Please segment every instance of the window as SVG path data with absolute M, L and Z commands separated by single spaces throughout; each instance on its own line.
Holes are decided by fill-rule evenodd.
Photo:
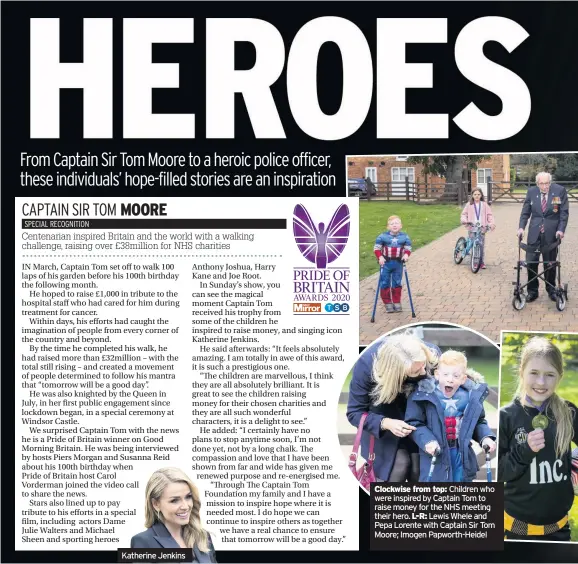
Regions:
M 365 170 L 365 178 L 369 178 L 373 183 L 377 183 L 377 167 L 366 167 Z
M 401 162 L 399 161 L 403 162 L 407 161 L 407 160 L 409 157 L 409 155 L 400 155 L 396 156 L 396 161 Z
M 411 183 L 415 182 L 415 167 L 392 167 L 391 172 L 393 182 L 405 182 L 405 178 L 408 177 L 409 182 Z
M 487 184 L 488 180 L 491 179 L 492 175 L 492 169 L 488 168 L 487 169 L 483 169 L 479 168 L 477 171 L 477 183 L 478 185 L 483 184 Z

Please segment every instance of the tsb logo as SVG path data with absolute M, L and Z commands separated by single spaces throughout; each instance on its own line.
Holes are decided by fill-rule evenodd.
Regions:
M 349 304 L 347 303 L 339 303 L 331 304 L 333 303 L 328 303 L 326 304 L 325 305 L 325 310 L 330 313 L 348 312 L 350 308 Z

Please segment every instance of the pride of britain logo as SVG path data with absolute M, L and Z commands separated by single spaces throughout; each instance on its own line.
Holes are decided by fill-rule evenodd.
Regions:
M 350 217 L 348 205 L 340 204 L 327 225 L 322 222 L 315 224 L 306 208 L 299 204 L 294 207 L 293 224 L 293 233 L 298 249 L 305 259 L 315 266 L 294 268 L 293 281 L 293 291 L 294 297 L 293 310 L 294 314 L 348 314 L 350 307 L 350 268 L 328 266 L 339 258 L 346 246 L 350 231 Z

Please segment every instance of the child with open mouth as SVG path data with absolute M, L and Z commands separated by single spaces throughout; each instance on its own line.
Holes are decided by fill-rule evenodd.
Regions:
M 483 403 L 489 392 L 488 388 L 481 375 L 467 367 L 467 359 L 463 353 L 450 350 L 442 354 L 434 378 L 428 378 L 419 382 L 417 390 L 412 393 L 408 400 L 405 418 L 406 422 L 416 428 L 411 437 L 420 448 L 420 481 L 447 482 L 472 482 L 479 468 L 476 456 L 471 444 L 472 439 L 478 441 L 482 447 L 486 445 L 492 453 L 496 448 L 495 437 L 486 421 Z M 431 460 L 435 454 L 439 460 L 430 477 Z

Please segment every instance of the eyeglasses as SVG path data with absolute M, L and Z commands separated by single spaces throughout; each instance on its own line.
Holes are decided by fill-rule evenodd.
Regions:
M 541 186 L 548 186 L 552 183 L 548 182 L 539 182 L 538 185 Z

